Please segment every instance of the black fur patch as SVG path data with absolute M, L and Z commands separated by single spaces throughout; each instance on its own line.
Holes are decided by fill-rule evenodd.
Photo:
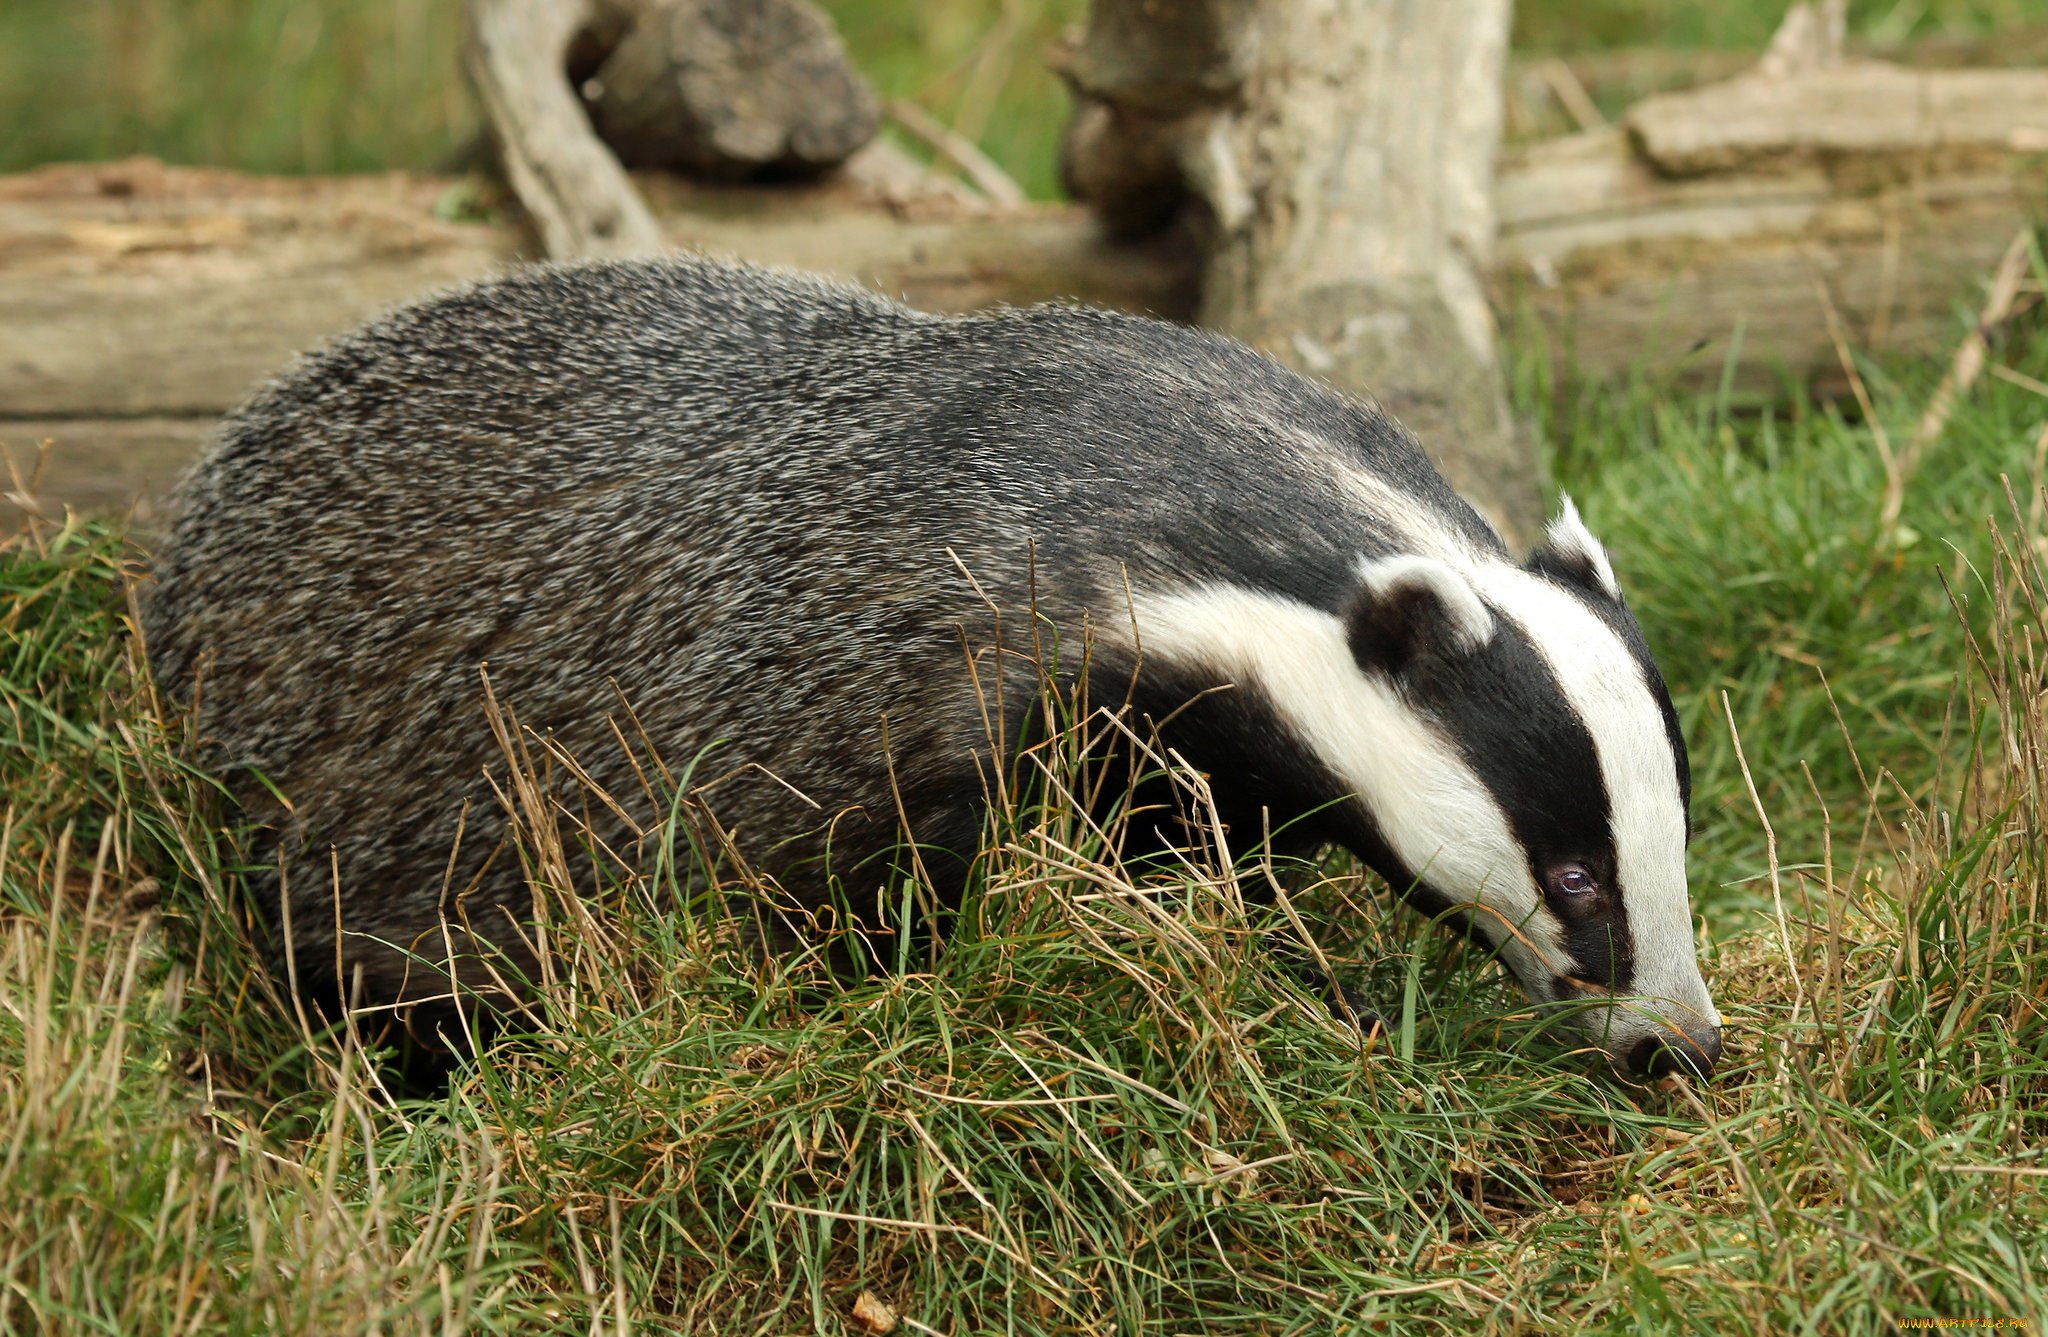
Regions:
M 1609 594 L 1588 572 L 1582 573 L 1569 561 L 1545 546 L 1532 553 L 1524 568 L 1564 586 L 1614 633 L 1637 663 L 1654 701 L 1658 704 L 1675 763 L 1687 834 L 1691 835 L 1690 808 L 1691 781 L 1688 750 L 1665 681 L 1638 622 L 1624 600 Z
M 1275 854 L 1306 854 L 1334 842 L 1352 852 L 1420 913 L 1491 947 L 1467 913 L 1423 880 L 1399 858 L 1363 804 L 1285 727 L 1270 699 L 1256 685 L 1228 684 L 1227 675 L 1153 660 L 1146 663 L 1142 682 L 1133 690 L 1128 668 L 1098 665 L 1094 690 L 1098 700 L 1129 700 L 1133 725 L 1142 731 L 1155 724 L 1163 741 L 1207 776 L 1218 814 L 1230 830 L 1232 855 L 1241 857 L 1269 838 Z M 1161 782 L 1140 786 L 1136 800 L 1170 821 L 1175 799 Z M 1177 825 L 1138 832 L 1161 843 L 1186 842 L 1187 831 Z M 1257 897 L 1265 888 L 1257 879 L 1245 883 L 1246 894 Z
M 1525 564 L 1525 569 L 1570 586 L 1582 593 L 1611 602 L 1612 597 L 1600 582 L 1598 571 L 1593 562 L 1582 552 L 1560 548 L 1546 541 L 1531 552 Z
M 1134 687 L 1127 667 L 1098 663 L 1091 690 L 1098 701 L 1128 701 L 1131 726 L 1142 736 L 1156 728 L 1162 742 L 1207 777 L 1217 815 L 1228 828 L 1232 856 L 1242 856 L 1270 837 L 1275 853 L 1307 853 L 1330 843 L 1341 843 L 1366 857 L 1358 842 L 1359 807 L 1342 784 L 1285 727 L 1267 697 L 1255 685 L 1231 683 L 1228 675 L 1151 659 Z M 1164 844 L 1185 845 L 1189 833 L 1181 826 L 1181 797 L 1161 778 L 1140 781 L 1133 803 L 1152 812 L 1142 831 Z M 1376 871 L 1387 871 L 1368 857 Z

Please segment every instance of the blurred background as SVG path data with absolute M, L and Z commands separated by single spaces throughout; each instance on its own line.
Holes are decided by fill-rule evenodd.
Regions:
M 0 18 L 0 172 L 51 162 L 148 154 L 181 164 L 226 166 L 261 172 L 320 173 L 449 166 L 477 133 L 475 113 L 457 66 L 462 6 L 451 0 L 5 0 Z M 1065 92 L 1042 58 L 1063 28 L 1084 15 L 1087 0 L 824 0 L 863 71 L 884 95 L 909 99 L 981 146 L 1035 198 L 1058 194 L 1053 160 L 1067 107 Z M 1514 42 L 1524 56 L 1623 52 L 1639 47 L 1700 52 L 1696 71 L 1712 70 L 1715 52 L 1752 53 L 1765 44 L 1786 9 L 1785 0 L 1520 0 Z M 1969 49 L 2026 24 L 2048 24 L 2048 0 L 1851 0 L 1851 39 L 1869 49 L 1938 37 L 1955 41 L 1959 60 L 2000 64 L 2001 52 Z M 1588 80 L 1596 99 L 1614 111 L 1649 82 L 1695 82 L 1664 62 L 1645 60 L 1635 80 Z

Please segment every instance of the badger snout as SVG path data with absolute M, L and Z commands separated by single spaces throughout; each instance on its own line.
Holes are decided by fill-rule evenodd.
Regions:
M 1596 1001 L 1591 987 L 1573 980 L 1553 980 L 1550 993 L 1556 1005 L 1581 1007 L 1571 1023 L 1592 1039 L 1618 1072 L 1632 1079 L 1649 1080 L 1681 1072 L 1702 1081 L 1710 1079 L 1724 1052 L 1723 1027 L 1718 1012 L 1704 999 L 1696 1006 L 1641 997 L 1632 1000 L 1608 997 L 1588 1009 L 1585 1004 Z
M 1675 1073 L 1685 1073 L 1701 1080 L 1709 1079 L 1723 1052 L 1722 1029 L 1718 1026 L 1686 1030 L 1670 1029 L 1642 1036 L 1614 1056 L 1630 1076 L 1641 1079 L 1657 1078 Z

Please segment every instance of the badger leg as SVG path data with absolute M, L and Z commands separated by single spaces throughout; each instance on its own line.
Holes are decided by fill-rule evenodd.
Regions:
M 1268 951 L 1289 975 L 1325 1003 L 1334 1015 L 1353 1024 L 1369 1039 L 1390 1030 L 1387 1021 L 1357 989 L 1333 976 L 1318 957 L 1293 935 L 1279 932 L 1265 934 Z

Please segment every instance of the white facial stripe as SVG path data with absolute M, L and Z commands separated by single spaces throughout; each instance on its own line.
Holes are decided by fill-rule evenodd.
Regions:
M 1484 913 L 1475 916 L 1489 941 L 1502 942 L 1501 955 L 1521 979 L 1543 979 L 1565 955 L 1559 926 L 1547 912 L 1537 913 L 1541 898 L 1505 815 L 1477 774 L 1388 685 L 1359 671 L 1338 618 L 1289 599 L 1229 586 L 1213 586 L 1172 593 L 1142 593 L 1134 600 L 1141 650 L 1147 656 L 1207 668 L 1262 690 L 1291 733 L 1365 803 L 1395 855 L 1411 870 L 1454 899 L 1477 900 L 1497 911 L 1539 950 L 1533 952 Z
M 1695 960 L 1685 858 L 1685 828 L 1675 758 L 1661 711 L 1634 656 L 1606 624 L 1575 597 L 1545 579 L 1506 565 L 1492 565 L 1471 572 L 1488 603 L 1521 628 L 1548 664 L 1593 739 L 1611 810 L 1611 826 L 1634 955 L 1634 992 L 1661 1001 L 1674 1022 L 1696 1026 L 1701 1018 L 1720 1024 Z M 1655 1024 L 1642 1018 L 1640 1029 L 1647 1033 Z
M 1604 548 L 1584 524 L 1571 498 L 1565 495 L 1561 500 L 1560 516 L 1548 526 L 1547 537 L 1551 547 L 1561 555 L 1578 557 L 1590 565 L 1598 582 L 1609 595 L 1618 600 L 1623 598 L 1610 560 Z

